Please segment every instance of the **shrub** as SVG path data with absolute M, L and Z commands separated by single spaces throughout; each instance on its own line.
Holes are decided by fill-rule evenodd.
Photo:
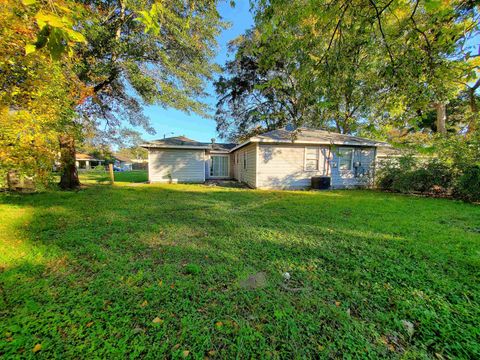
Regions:
M 480 201 L 480 165 L 472 165 L 463 170 L 463 171 L 456 182 L 454 192 L 456 196 L 467 201 L 476 202 Z
M 451 188 L 453 176 L 453 171 L 449 166 L 437 159 L 432 159 L 427 161 L 409 156 L 403 156 L 397 159 L 388 160 L 383 163 L 378 171 L 377 184 L 381 189 L 405 193 L 416 192 L 424 193 L 439 192 L 446 192 Z

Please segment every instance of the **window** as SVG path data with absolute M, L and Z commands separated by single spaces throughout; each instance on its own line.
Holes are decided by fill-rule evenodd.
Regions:
M 319 148 L 317 147 L 306 147 L 305 150 L 305 170 L 308 171 L 318 171 L 319 167 Z
M 353 154 L 353 149 L 349 148 L 341 148 L 338 150 L 339 164 L 339 169 L 342 170 L 352 170 Z
M 247 167 L 247 157 L 246 150 L 243 154 L 243 169 L 246 169 Z

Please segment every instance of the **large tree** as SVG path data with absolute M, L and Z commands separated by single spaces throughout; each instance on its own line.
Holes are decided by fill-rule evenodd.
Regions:
M 476 77 L 477 64 L 472 59 L 473 54 L 468 42 L 478 30 L 478 13 L 473 2 L 431 0 L 427 1 L 373 0 L 338 1 L 311 0 L 307 1 L 261 0 L 256 2 L 255 26 L 253 31 L 259 35 L 254 51 L 255 61 L 261 68 L 261 72 L 268 73 L 276 68 L 276 59 L 281 59 L 282 64 L 288 64 L 286 76 L 293 78 L 297 89 L 296 94 L 302 98 L 299 113 L 313 113 L 315 118 L 302 116 L 300 123 L 308 123 L 324 128 L 335 127 L 338 132 L 352 133 L 364 129 L 411 128 L 423 123 L 432 110 L 436 111 L 435 132 L 446 133 L 445 120 L 449 101 L 456 99 L 462 89 Z M 231 87 L 219 89 L 219 97 L 222 101 L 226 95 L 236 112 L 248 107 L 252 113 L 257 107 L 254 102 L 231 102 L 232 82 L 222 81 Z M 223 119 L 234 113 L 230 110 L 225 113 L 224 103 L 219 102 Z M 275 86 L 261 84 L 261 88 L 264 93 Z M 226 80 L 233 79 L 241 73 L 236 71 Z M 237 51 L 237 60 L 243 56 L 243 52 Z M 258 90 L 258 85 L 249 85 L 253 89 Z
M 216 37 L 224 26 L 216 8 L 217 0 L 171 0 L 167 1 L 141 0 L 84 0 L 66 1 L 66 5 L 80 5 L 82 9 L 69 16 L 59 17 L 53 14 L 37 17 L 38 40 L 30 45 L 38 51 L 48 48 L 57 59 L 68 53 L 76 60 L 75 73 L 79 79 L 87 88 L 73 109 L 78 114 L 75 119 L 64 124 L 64 133 L 59 137 L 62 163 L 62 175 L 60 184 L 62 188 L 72 188 L 79 184 L 74 165 L 76 130 L 96 129 L 99 136 L 118 135 L 118 131 L 126 124 L 142 127 L 148 131 L 153 131 L 149 121 L 142 111 L 144 105 L 157 105 L 205 115 L 207 108 L 203 101 L 205 82 L 211 78 L 217 67 L 213 62 L 216 46 Z M 39 13 L 43 14 L 45 6 L 50 5 L 50 1 L 26 0 L 25 3 L 38 9 Z M 64 23 L 66 18 L 73 25 L 61 33 L 56 25 Z M 78 34 L 82 37 L 76 46 L 70 38 Z
M 66 39 L 72 44 L 83 39 L 80 34 L 74 30 L 66 17 L 62 22 L 60 15 L 71 13 L 70 3 L 66 1 L 57 1 L 46 8 L 40 3 L 29 1 L 4 0 L 0 5 L 0 175 L 3 179 L 6 172 L 14 172 L 23 176 L 35 177 L 37 182 L 46 182 L 51 174 L 52 166 L 58 154 L 58 138 L 75 115 L 74 109 L 85 88 L 78 79 L 74 71 L 75 60 L 67 56 L 60 58 L 56 56 L 65 50 Z M 53 22 L 43 33 L 38 34 L 37 22 Z M 37 42 L 40 50 L 33 53 Z M 51 42 L 45 41 L 51 35 Z

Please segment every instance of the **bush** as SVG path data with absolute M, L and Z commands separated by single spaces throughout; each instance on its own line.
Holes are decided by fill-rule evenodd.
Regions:
M 444 161 L 437 159 L 422 160 L 411 156 L 403 156 L 399 158 L 386 160 L 379 164 L 379 169 L 377 173 L 377 186 L 381 189 L 391 191 L 404 193 L 441 194 L 448 194 L 466 201 L 475 202 L 480 201 L 480 165 L 465 165 L 465 163 L 454 163 L 450 166 Z
M 424 193 L 445 193 L 452 187 L 453 172 L 451 168 L 437 159 L 433 159 L 426 161 L 409 156 L 403 156 L 397 159 L 388 160 L 381 164 L 377 178 L 377 184 L 381 189 L 405 193 L 417 192 Z
M 467 201 L 476 202 L 480 201 L 480 166 L 476 165 L 472 165 L 463 170 L 456 183 L 454 190 L 454 194 L 458 197 Z

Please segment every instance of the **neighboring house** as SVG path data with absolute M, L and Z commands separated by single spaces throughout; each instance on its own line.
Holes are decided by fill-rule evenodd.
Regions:
M 132 170 L 133 162 L 131 159 L 126 156 L 125 156 L 117 154 L 113 156 L 115 160 L 114 162 L 114 166 L 117 168 L 119 168 L 124 171 L 130 171 Z
M 201 183 L 208 179 L 234 179 L 247 184 L 252 188 L 269 189 L 302 189 L 310 187 L 312 176 L 330 176 L 332 188 L 344 188 L 366 186 L 370 184 L 374 176 L 376 152 L 377 146 L 388 146 L 388 144 L 358 137 L 323 131 L 302 128 L 296 131 L 276 130 L 255 136 L 240 144 L 201 143 L 184 137 L 173 137 L 151 142 L 141 145 L 148 150 L 149 160 L 149 182 L 188 182 Z
M 76 153 L 75 158 L 75 162 L 77 169 L 82 170 L 88 170 L 95 167 L 100 165 L 104 165 L 104 160 L 100 159 L 97 159 L 87 154 L 80 153 Z

